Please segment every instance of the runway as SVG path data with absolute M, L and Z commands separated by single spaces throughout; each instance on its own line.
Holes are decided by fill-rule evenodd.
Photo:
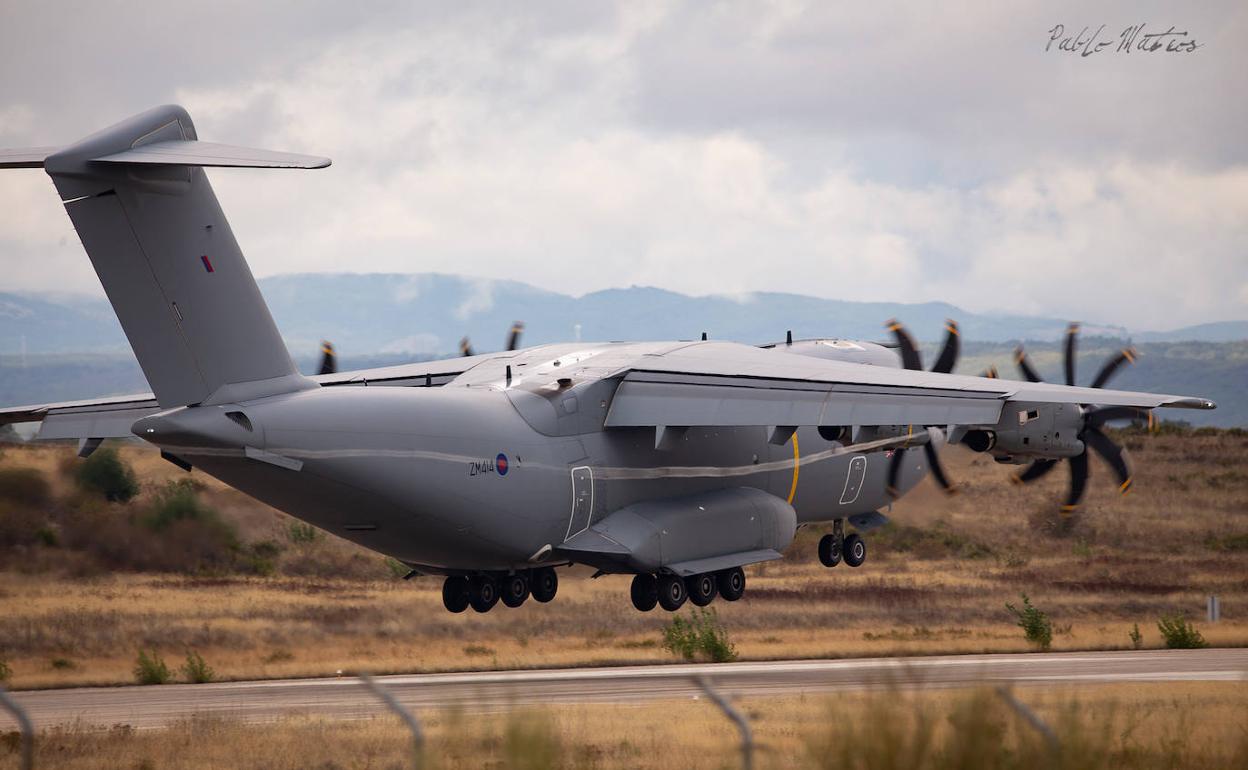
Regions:
M 947 687 L 1005 683 L 1026 686 L 1084 683 L 1163 681 L 1248 681 L 1248 649 L 1193 650 L 948 656 L 942 657 L 759 662 L 384 676 L 376 681 L 406 706 L 421 709 L 457 706 L 473 711 L 492 711 L 520 705 L 566 703 L 624 703 L 693 697 L 701 693 L 692 677 L 705 674 L 722 693 L 734 696 L 778 696 L 893 686 L 904 688 Z M 12 696 L 25 708 L 37 729 L 73 724 L 107 727 L 122 724 L 138 728 L 158 727 L 196 715 L 213 715 L 259 723 L 297 714 L 354 720 L 383 713 L 385 707 L 356 678 L 339 678 L 212 683 L 208 684 L 90 688 L 16 692 Z M 16 729 L 11 716 L 0 710 L 0 730 Z

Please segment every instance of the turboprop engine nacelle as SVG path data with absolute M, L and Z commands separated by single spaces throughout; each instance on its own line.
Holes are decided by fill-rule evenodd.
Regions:
M 969 430 L 960 442 L 976 452 L 990 452 L 1000 461 L 1008 462 L 1017 457 L 1070 458 L 1084 453 L 1084 445 L 1078 436 L 1083 420 L 1083 409 L 1077 404 L 1034 404 L 1011 401 L 1003 410 L 1000 420 L 994 427 Z

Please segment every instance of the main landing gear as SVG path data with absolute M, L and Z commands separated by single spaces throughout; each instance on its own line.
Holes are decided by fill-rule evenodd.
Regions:
M 834 521 L 833 532 L 823 536 L 819 542 L 817 551 L 820 562 L 826 567 L 835 567 L 843 560 L 849 567 L 860 567 L 866 560 L 866 543 L 857 533 L 846 536 L 844 532 L 844 519 L 838 519 Z
M 672 574 L 653 575 L 644 573 L 633 576 L 630 594 L 633 605 L 638 611 L 647 612 L 659 606 L 670 612 L 678 611 L 688 600 L 699 607 L 709 605 L 718 595 L 728 601 L 735 601 L 741 598 L 745 590 L 745 575 L 740 566 L 712 573 L 702 573 L 683 578 Z
M 452 613 L 461 613 L 471 606 L 476 612 L 483 613 L 488 612 L 501 600 L 505 606 L 513 608 L 521 606 L 531 596 L 537 601 L 545 603 L 554 599 L 558 589 L 558 575 L 552 567 L 535 569 L 507 574 L 482 574 L 469 577 L 463 576 L 449 576 L 444 581 L 442 593 L 445 608 Z

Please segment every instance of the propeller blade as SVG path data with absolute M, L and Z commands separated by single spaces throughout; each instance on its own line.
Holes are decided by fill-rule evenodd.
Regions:
M 333 374 L 337 372 L 336 354 L 333 345 L 328 341 L 323 341 L 321 351 L 322 355 L 318 375 Z
M 906 451 L 908 451 L 904 448 L 899 448 L 894 451 L 888 468 L 886 492 L 891 498 L 896 499 L 900 497 L 901 493 L 897 486 Z
M 512 326 L 509 333 L 506 350 L 513 351 L 519 347 L 519 341 L 526 325 L 521 321 L 515 321 Z
M 1132 483 L 1132 475 L 1125 449 L 1116 443 L 1095 427 L 1089 427 L 1083 432 L 1082 439 L 1095 451 L 1113 468 L 1118 480 L 1120 493 L 1125 494 L 1129 491 Z
M 1107 422 L 1126 419 L 1140 419 L 1147 420 L 1151 418 L 1152 412 L 1146 409 L 1127 406 L 1112 406 L 1093 410 L 1086 416 L 1087 423 L 1090 427 L 1099 428 Z
M 1078 323 L 1070 323 L 1067 328 L 1065 342 L 1064 368 L 1066 385 L 1071 386 L 1075 385 L 1075 363 L 1079 325 Z
M 921 370 L 922 366 L 920 354 L 913 339 L 900 322 L 895 319 L 891 319 L 885 325 L 888 330 L 892 332 L 897 342 L 902 358 L 903 368 L 910 370 Z
M 1013 482 L 1020 484 L 1029 483 L 1038 479 L 1050 472 L 1056 466 L 1057 460 L 1053 459 L 1041 459 L 1035 461 L 1023 471 L 1011 477 Z
M 1066 515 L 1072 513 L 1078 506 L 1085 492 L 1089 473 L 1087 451 L 1069 459 L 1071 474 L 1071 482 L 1067 498 L 1061 508 L 1061 514 Z
M 954 320 L 948 319 L 945 326 L 946 335 L 944 344 L 936 362 L 931 371 L 941 373 L 948 373 L 952 372 L 960 352 L 960 336 L 957 324 Z
M 947 494 L 955 494 L 958 490 L 948 479 L 939 460 L 937 449 L 932 443 L 928 443 L 923 446 L 925 453 L 929 468 L 936 482 L 944 489 Z
M 1133 348 L 1128 347 L 1122 350 L 1108 361 L 1102 368 L 1091 385 L 1094 388 L 1102 388 L 1116 373 L 1119 368 L 1125 363 L 1133 363 L 1137 354 Z
M 462 356 L 466 357 L 475 355 L 474 351 L 471 345 L 470 339 L 466 336 L 460 340 L 459 347 L 461 355 Z
M 1021 344 L 1015 351 L 1015 361 L 1024 377 L 1024 378 L 1033 383 L 1042 381 L 1038 374 L 1032 366 Z

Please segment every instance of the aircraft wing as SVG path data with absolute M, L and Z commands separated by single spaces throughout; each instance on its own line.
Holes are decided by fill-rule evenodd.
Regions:
M 0 408 L 0 425 L 16 423 L 41 422 L 39 439 L 96 438 L 131 437 L 130 426 L 139 419 L 162 410 L 152 392 L 75 401 L 59 402 Z M 441 386 L 488 357 L 477 356 L 457 358 L 314 376 L 310 378 L 323 386 L 353 385 L 360 386 Z
M 946 374 L 840 362 L 729 343 L 700 342 L 640 355 L 616 374 L 623 377 L 606 417 L 606 427 L 682 426 L 939 425 L 991 425 L 997 423 L 1006 402 L 1127 406 L 1148 409 L 1163 407 L 1211 409 L 1216 405 L 1204 398 L 1086 388 Z

